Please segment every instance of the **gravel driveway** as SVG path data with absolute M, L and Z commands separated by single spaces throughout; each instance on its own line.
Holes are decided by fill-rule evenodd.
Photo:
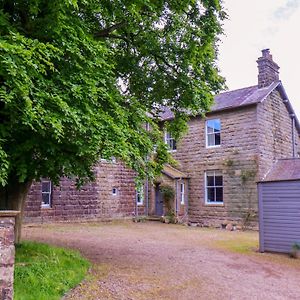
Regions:
M 77 249 L 92 262 L 93 266 L 86 280 L 66 296 L 64 300 L 131 299 L 141 300 L 148 299 L 275 299 L 300 299 L 300 262 L 283 255 L 269 254 L 261 254 L 256 252 L 258 235 L 254 232 L 230 232 L 222 230 L 194 228 L 177 225 L 169 225 L 156 222 L 137 223 L 127 222 L 119 222 L 108 224 L 56 224 L 37 226 L 25 226 L 23 233 L 23 238 Z

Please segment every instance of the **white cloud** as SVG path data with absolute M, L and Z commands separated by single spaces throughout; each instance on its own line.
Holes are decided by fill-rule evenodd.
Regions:
M 292 15 L 296 12 L 300 5 L 300 0 L 287 0 L 284 6 L 280 6 L 279 8 L 275 10 L 274 14 L 273 14 L 275 18 L 285 20 L 289 19 Z

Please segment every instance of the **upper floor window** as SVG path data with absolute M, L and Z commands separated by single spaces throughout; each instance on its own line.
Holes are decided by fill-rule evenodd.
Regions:
M 221 171 L 207 171 L 205 174 L 205 192 L 206 204 L 222 204 L 223 202 L 223 177 Z
M 136 201 L 137 205 L 143 205 L 144 200 L 144 196 L 143 189 L 144 188 L 141 187 L 137 188 L 136 193 Z
M 211 147 L 220 146 L 221 144 L 221 124 L 220 119 L 213 119 L 211 120 L 207 120 L 206 123 L 206 147 Z
M 52 197 L 52 184 L 50 180 L 43 180 L 41 181 L 42 187 L 42 207 L 51 207 Z
M 165 132 L 165 142 L 168 146 L 168 147 L 171 151 L 175 151 L 177 149 L 176 146 L 176 141 L 172 136 L 170 132 Z

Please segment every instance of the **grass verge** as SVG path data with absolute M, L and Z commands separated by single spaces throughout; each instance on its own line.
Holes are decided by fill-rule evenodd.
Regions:
M 215 246 L 222 249 L 241 254 L 248 254 L 248 255 L 256 253 L 258 250 L 259 245 L 258 244 L 258 233 L 254 232 L 247 231 L 245 232 L 225 232 L 224 237 L 221 238 L 215 242 Z
M 263 263 L 273 263 L 299 268 L 300 266 L 300 260 L 296 260 L 292 258 L 287 254 L 270 252 L 261 253 L 257 250 L 259 249 L 258 233 L 250 231 L 246 231 L 244 232 L 224 232 L 225 234 L 221 237 L 213 242 L 212 245 L 215 249 L 220 249 L 231 252 L 254 257 L 261 261 Z
M 15 268 L 14 291 L 14 300 L 50 300 L 61 299 L 62 295 L 82 281 L 89 267 L 89 262 L 82 257 L 78 252 L 74 251 L 33 242 L 24 242 L 16 247 L 16 261 Z

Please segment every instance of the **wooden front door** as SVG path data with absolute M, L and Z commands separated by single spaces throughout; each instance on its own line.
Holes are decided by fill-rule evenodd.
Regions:
M 160 193 L 159 185 L 156 185 L 155 190 L 155 215 L 160 216 L 164 215 L 163 214 L 163 197 L 161 191 Z

